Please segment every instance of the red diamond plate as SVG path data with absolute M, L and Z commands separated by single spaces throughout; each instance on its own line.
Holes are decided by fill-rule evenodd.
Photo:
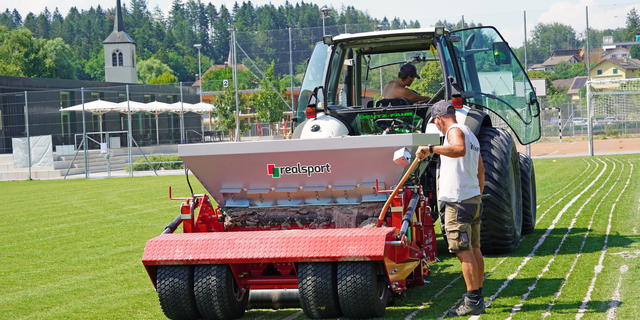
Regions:
M 288 262 L 356 260 L 380 260 L 384 259 L 385 240 L 396 228 L 343 228 L 339 229 L 290 230 L 200 233 L 176 234 L 165 234 L 148 241 L 143 256 L 143 264 L 148 265 L 183 264 L 222 264 L 233 263 Z

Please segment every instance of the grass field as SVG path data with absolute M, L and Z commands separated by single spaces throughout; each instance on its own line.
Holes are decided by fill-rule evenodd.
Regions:
M 172 185 L 174 196 L 187 196 L 189 192 L 184 177 L 178 176 L 89 180 L 0 182 L 1 201 L 0 242 L 0 319 L 164 319 L 156 294 L 140 260 L 147 240 L 160 234 L 166 224 L 177 215 L 180 202 L 168 200 L 168 187 Z M 537 182 L 538 220 L 535 232 L 523 238 L 516 251 L 506 256 L 489 256 L 485 257 L 486 277 L 483 291 L 490 304 L 483 319 L 576 319 L 635 319 L 640 313 L 639 241 L 640 219 L 640 154 L 591 158 L 569 158 L 534 160 Z M 434 265 L 427 286 L 409 289 L 405 299 L 388 308 L 385 319 L 437 319 L 457 303 L 465 290 L 458 260 L 439 245 L 439 256 L 442 261 Z M 305 318 L 299 309 L 284 310 L 249 310 L 243 319 Z M 205 191 L 194 179 L 190 179 L 197 194 Z

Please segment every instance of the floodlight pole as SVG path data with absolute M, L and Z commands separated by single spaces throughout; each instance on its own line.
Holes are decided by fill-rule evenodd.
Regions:
M 589 33 L 588 9 L 588 5 L 586 8 L 586 25 L 587 47 L 587 68 L 588 74 L 587 89 L 587 101 L 588 134 L 589 152 L 590 156 L 594 156 L 593 139 L 593 133 L 591 113 L 591 102 L 590 104 L 591 97 L 590 84 L 591 86 L 590 61 Z
M 239 122 L 240 117 L 239 108 L 238 91 L 237 66 L 236 43 L 235 36 L 236 28 L 231 28 L 227 29 L 232 33 L 232 41 L 233 65 L 233 77 L 235 93 L 236 115 L 236 125 L 235 140 L 236 142 L 240 141 L 239 137 L 240 133 L 240 126 Z
M 323 36 L 326 35 L 325 26 L 325 20 L 328 15 L 329 12 L 333 11 L 333 10 L 329 8 L 325 5 L 319 10 L 321 11 L 323 15 L 322 19 L 323 23 Z
M 201 62 L 201 52 L 202 44 L 195 44 L 194 47 L 196 47 L 198 50 L 199 71 L 200 89 L 200 103 L 202 103 L 202 81 Z

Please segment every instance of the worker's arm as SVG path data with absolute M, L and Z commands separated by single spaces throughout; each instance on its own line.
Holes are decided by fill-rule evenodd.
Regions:
M 478 174 L 478 178 L 480 190 L 481 195 L 482 194 L 484 189 L 485 179 L 485 171 L 482 159 L 482 157 L 479 153 Z
M 402 93 L 402 97 L 406 99 L 411 102 L 417 102 L 426 100 L 430 99 L 429 97 L 420 95 L 409 89 L 405 88 L 403 88 Z
M 458 128 L 452 128 L 447 135 L 448 139 L 450 145 L 433 146 L 433 153 L 443 155 L 452 158 L 456 158 L 464 156 L 466 153 L 466 147 L 464 141 L 464 133 Z M 420 161 L 430 154 L 429 147 L 427 146 L 420 146 L 416 152 L 416 156 Z

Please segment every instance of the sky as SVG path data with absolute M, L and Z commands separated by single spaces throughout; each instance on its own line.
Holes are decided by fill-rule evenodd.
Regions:
M 614 29 L 625 26 L 627 13 L 634 7 L 640 11 L 640 0 L 572 0 L 568 1 L 548 0 L 523 1 L 519 0 L 471 0 L 443 1 L 438 5 L 436 1 L 414 0 L 398 1 L 406 5 L 391 5 L 389 0 L 350 0 L 346 3 L 342 0 L 306 0 L 320 6 L 324 5 L 339 10 L 343 5 L 349 5 L 368 13 L 371 17 L 381 19 L 386 16 L 389 20 L 398 17 L 407 21 L 418 20 L 423 27 L 432 26 L 439 20 L 446 20 L 450 22 L 457 22 L 464 18 L 467 23 L 473 22 L 496 27 L 511 46 L 518 47 L 524 42 L 524 20 L 526 11 L 526 30 L 529 38 L 536 24 L 556 22 L 572 26 L 578 35 L 586 30 L 586 7 L 589 12 L 589 26 L 593 29 Z M 37 15 L 47 7 L 51 13 L 57 8 L 65 17 L 73 3 L 79 11 L 100 5 L 104 8 L 115 7 L 116 0 L 23 0 L 12 2 L 12 6 L 6 6 L 11 11 L 16 8 L 24 18 L 30 11 Z M 151 11 L 157 6 L 166 14 L 170 9 L 172 0 L 146 0 Z M 286 0 L 252 0 L 253 6 L 271 3 L 277 7 L 284 4 Z M 206 4 L 210 2 L 218 8 L 223 4 L 230 9 L 235 1 L 215 0 L 200 0 Z M 130 0 L 120 0 L 128 5 Z M 294 5 L 299 0 L 289 0 Z M 448 7 L 447 3 L 455 4 Z

